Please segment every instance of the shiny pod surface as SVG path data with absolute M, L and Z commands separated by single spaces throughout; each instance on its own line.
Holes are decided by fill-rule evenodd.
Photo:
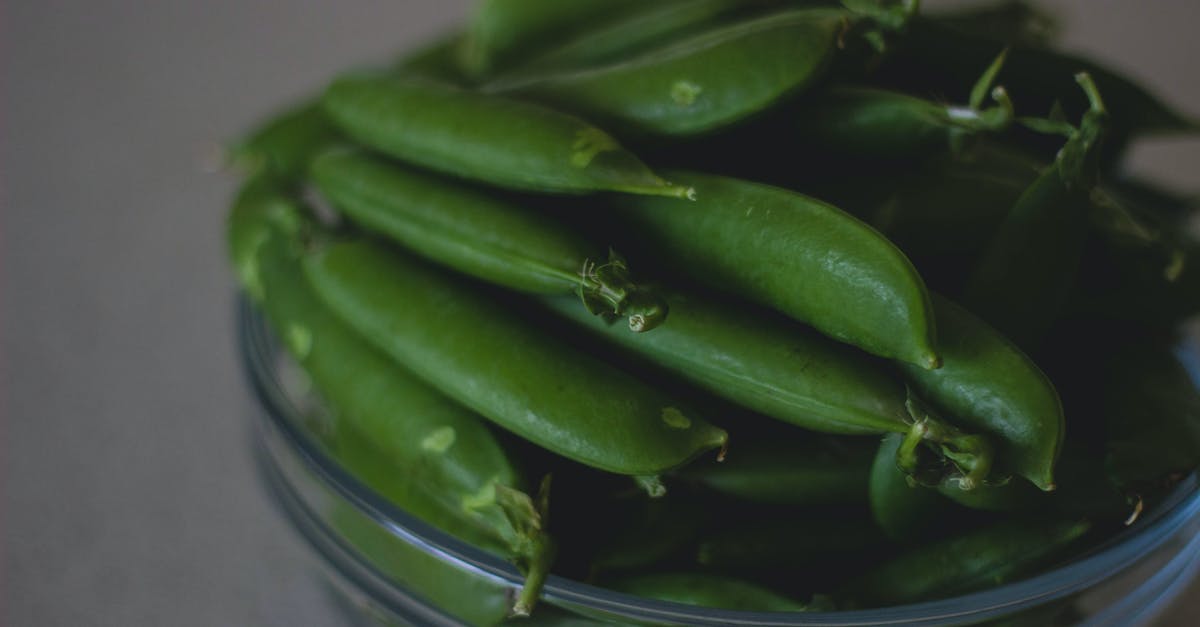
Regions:
M 622 128 L 642 133 L 673 135 L 696 134 L 726 126 L 765 109 L 782 98 L 820 79 L 837 46 L 836 40 L 851 14 L 834 10 L 800 10 L 755 19 L 706 32 L 630 59 L 591 69 L 494 84 L 487 89 L 534 99 Z
M 1001 468 L 1025 477 L 1044 490 L 1054 489 L 1054 468 L 1065 434 L 1065 426 L 1062 405 L 1055 387 L 1037 365 L 1007 339 L 969 312 L 941 297 L 935 299 L 943 362 L 941 369 L 929 370 L 901 364 L 909 380 L 923 398 L 937 406 L 956 423 L 994 435 L 999 449 L 998 462 Z
M 308 258 L 306 269 L 323 301 L 367 338 L 442 392 L 530 442 L 584 464 L 618 474 L 651 475 L 679 466 L 705 451 L 725 445 L 726 433 L 706 422 L 684 404 L 546 333 L 537 322 L 482 294 L 477 286 L 468 284 L 366 241 L 347 241 L 330 244 Z
M 635 336 L 584 313 L 569 299 L 557 298 L 544 300 L 553 310 L 626 349 L 719 396 L 776 419 L 817 431 L 836 434 L 861 434 L 908 430 L 904 386 L 866 355 L 831 340 L 795 322 L 758 307 L 725 303 L 715 298 L 676 292 L 668 296 L 670 315 L 664 324 L 648 334 Z M 686 214 L 690 207 L 680 207 Z
M 611 315 L 629 315 L 636 330 L 647 330 L 658 324 L 667 311 L 659 299 L 627 280 L 627 276 L 605 264 L 605 250 L 546 214 L 542 214 L 455 181 L 388 162 L 357 150 L 325 153 L 312 164 L 311 178 L 322 195 L 359 225 L 390 238 L 423 257 L 484 280 L 513 289 L 542 294 L 576 293 Z M 577 296 L 573 306 L 584 309 Z
M 718 290 L 765 304 L 834 338 L 876 354 L 933 369 L 941 362 L 936 346 L 933 310 L 923 281 L 904 254 L 874 229 L 832 205 L 788 190 L 715 175 L 675 172 L 670 175 L 695 189 L 698 199 L 692 203 L 645 197 L 623 197 L 617 200 L 623 218 L 645 248 L 659 257 L 673 260 L 681 273 Z
M 575 193 L 610 191 L 685 197 L 690 190 L 667 183 L 604 131 L 576 117 L 533 104 L 473 92 L 425 79 L 371 74 L 350 74 L 337 79 L 326 91 L 322 103 L 333 122 L 350 137 L 387 155 L 434 170 L 503 187 L 542 192 Z

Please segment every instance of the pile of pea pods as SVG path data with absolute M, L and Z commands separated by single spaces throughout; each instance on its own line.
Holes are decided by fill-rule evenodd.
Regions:
M 1023 578 L 1071 560 L 1127 527 L 1200 464 L 1200 394 L 1183 360 L 1184 323 L 1200 309 L 1200 246 L 1188 230 L 1195 199 L 1122 174 L 1122 150 L 1138 138 L 1197 132 L 1198 125 L 1131 81 L 1091 61 L 1054 51 L 1055 21 L 1027 3 L 1010 2 L 939 14 L 919 12 L 916 0 L 482 0 L 462 28 L 380 67 L 346 71 L 309 99 L 268 120 L 231 149 L 232 162 L 247 176 L 230 212 L 228 237 L 237 276 L 334 419 L 330 450 L 355 476 L 396 505 L 461 540 L 515 562 L 528 578 L 511 602 L 466 616 L 477 624 L 530 614 L 548 573 L 651 598 L 729 609 L 793 611 L 879 608 L 957 595 Z

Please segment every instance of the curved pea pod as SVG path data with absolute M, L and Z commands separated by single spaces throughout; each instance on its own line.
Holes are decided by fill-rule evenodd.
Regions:
M 945 530 L 941 522 L 950 516 L 950 505 L 935 490 L 910 482 L 897 465 L 897 454 L 904 439 L 901 434 L 890 433 L 884 436 L 871 467 L 867 494 L 873 520 L 889 539 L 906 544 L 911 544 L 924 538 L 928 538 Z M 975 491 L 964 491 L 954 487 L 954 491 L 971 494 Z
M 1047 49 L 1019 45 L 961 32 L 948 25 L 918 17 L 910 21 L 907 35 L 889 58 L 881 80 L 903 83 L 908 90 L 920 93 L 948 93 L 958 85 L 967 84 L 973 79 L 973 74 L 1004 47 L 1010 46 L 1009 58 L 997 79 L 1013 93 L 1018 95 L 1018 115 L 1044 115 L 1057 100 L 1070 117 L 1082 115 L 1090 105 L 1074 84 L 1074 75 L 1082 71 L 1090 74 L 1105 97 L 1112 119 L 1112 134 L 1117 137 L 1197 131 L 1200 127 L 1192 116 L 1182 115 L 1132 80 L 1087 59 Z
M 952 596 L 1012 581 L 1031 573 L 1060 556 L 1086 534 L 1092 526 L 1087 521 L 1026 519 L 1007 521 L 915 549 L 880 565 L 844 587 L 835 597 L 841 606 L 866 607 L 883 607 Z
M 627 521 L 616 535 L 596 552 L 591 564 L 591 575 L 614 573 L 644 572 L 686 553 L 695 546 L 706 525 L 711 524 L 711 513 L 705 511 L 708 504 L 695 500 L 685 500 L 673 499 L 674 493 L 666 498 L 641 500 L 642 508 L 635 512 L 632 521 Z
M 667 314 L 667 304 L 651 290 L 632 282 L 623 260 L 611 253 L 606 264 L 603 250 L 555 219 L 456 182 L 409 169 L 357 152 L 346 151 L 324 154 L 312 164 L 311 178 L 324 197 L 362 227 L 390 238 L 423 257 L 484 280 L 513 289 L 540 294 L 575 293 L 593 314 L 628 317 L 631 330 L 648 330 L 660 324 Z
M 794 571 L 835 556 L 840 560 L 848 560 L 855 555 L 877 555 L 887 540 L 868 518 L 854 519 L 842 514 L 834 516 L 823 516 L 820 512 L 806 512 L 798 516 L 779 516 L 752 520 L 727 528 L 702 539 L 696 550 L 696 563 L 705 567 L 723 570 L 750 571 L 765 569 L 780 569 L 784 571 Z
M 322 103 L 332 122 L 348 136 L 379 152 L 432 170 L 502 187 L 541 192 L 576 193 L 607 191 L 686 197 L 691 191 L 664 181 L 607 133 L 578 118 L 529 103 L 469 91 L 417 77 L 356 74 L 339 77 L 326 91 Z
M 784 505 L 814 505 L 861 504 L 865 493 L 871 451 L 857 443 L 827 438 L 797 438 L 795 442 L 739 442 L 737 450 L 721 463 L 693 463 L 676 472 L 680 477 L 695 481 L 718 493 L 757 503 Z M 891 463 L 895 468 L 896 461 L 894 456 Z
M 732 610 L 771 612 L 800 612 L 808 610 L 808 606 L 755 584 L 731 577 L 710 574 L 681 572 L 675 573 L 646 574 L 621 578 L 606 583 L 605 587 L 621 592 L 663 601 Z
M 253 174 L 261 173 L 291 181 L 297 181 L 303 178 L 309 163 L 314 156 L 340 140 L 340 134 L 326 115 L 319 102 L 305 102 L 273 117 L 229 149 L 229 159 L 237 168 L 246 170 Z
M 950 11 L 943 10 L 926 16 L 932 21 L 974 36 L 1030 47 L 1047 47 L 1060 35 L 1061 25 L 1055 16 L 1025 0 L 1000 0 L 983 5 L 960 8 Z
M 924 283 L 905 255 L 874 229 L 837 208 L 807 196 L 779 188 L 713 175 L 677 172 L 671 174 L 696 190 L 696 202 L 686 203 L 635 197 L 616 198 L 625 225 L 659 258 L 673 260 L 680 272 L 715 289 L 766 305 L 827 335 L 879 355 L 935 369 L 941 361 L 936 346 L 933 311 Z
M 951 149 L 961 151 L 967 139 L 976 134 L 1004 131 L 1014 121 L 1013 106 L 1004 88 L 991 86 L 1005 59 L 1002 52 L 990 65 L 976 84 L 967 105 L 953 105 L 919 98 L 905 93 L 873 87 L 835 86 L 823 91 L 800 105 L 791 118 L 801 145 L 861 158 L 891 160 L 917 157 Z M 989 93 L 996 102 L 995 107 L 984 107 Z
M 399 57 L 395 62 L 392 73 L 402 76 L 423 78 L 455 85 L 467 85 L 469 80 L 457 54 L 466 35 L 460 32 L 452 32 L 443 35 Z
M 958 423 L 994 437 L 997 448 L 997 462 L 1000 468 L 1024 477 L 1043 490 L 1054 490 L 1054 467 L 1066 432 L 1062 405 L 1055 387 L 1037 365 L 1009 341 L 969 312 L 945 299 L 939 297 L 934 299 L 944 360 L 941 369 L 928 370 L 905 364 L 900 365 L 910 383 L 925 400 L 940 408 Z
M 339 433 L 338 457 L 370 487 L 418 517 L 462 539 L 518 562 L 529 571 L 528 584 L 518 603 L 526 612 L 535 600 L 548 569 L 552 551 L 538 508 L 523 491 L 520 473 L 481 418 L 427 387 L 363 340 L 322 305 L 305 278 L 301 265 L 302 249 L 312 232 L 298 205 L 268 181 L 252 181 L 238 197 L 230 218 L 232 253 L 243 280 L 334 415 Z
M 558 0 L 480 0 L 468 20 L 466 34 L 459 51 L 461 62 L 470 75 L 478 77 L 500 70 L 561 41 L 589 25 L 614 13 L 621 13 L 642 3 L 637 0 L 573 0 L 569 2 Z
M 518 76 L 528 76 L 549 71 L 578 70 L 616 61 L 661 45 L 684 34 L 691 34 L 696 28 L 711 27 L 714 20 L 749 4 L 748 0 L 661 0 L 629 12 L 586 31 L 560 45 L 547 50 L 497 79 L 506 82 Z
M 837 48 L 838 37 L 854 14 L 834 9 L 807 9 L 766 16 L 715 29 L 629 59 L 582 71 L 570 71 L 495 83 L 484 89 L 536 100 L 595 119 L 616 128 L 639 133 L 669 135 L 692 135 L 727 126 L 761 111 L 821 79 Z
M 704 420 L 686 405 L 610 366 L 549 336 L 538 321 L 506 307 L 471 285 L 366 241 L 341 241 L 314 252 L 306 260 L 306 272 L 324 302 L 367 339 L 443 393 L 534 444 L 594 468 L 624 475 L 654 475 L 681 465 L 704 451 L 724 446 L 727 434 Z
M 1091 100 L 1092 106 L 1078 129 L 1071 129 L 1071 136 L 1052 164 L 1018 199 L 984 252 L 967 284 L 962 297 L 963 303 L 983 317 L 1021 347 L 1036 346 L 1062 308 L 1078 271 L 1088 230 L 1088 214 L 1091 207 L 1089 195 L 1099 169 L 1099 153 L 1106 127 L 1107 114 L 1095 86 L 1085 73 L 1077 77 Z

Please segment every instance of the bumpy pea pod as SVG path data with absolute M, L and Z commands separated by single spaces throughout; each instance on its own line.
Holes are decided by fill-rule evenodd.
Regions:
M 319 102 L 307 102 L 290 109 L 270 119 L 230 149 L 228 158 L 235 167 L 254 174 L 261 173 L 289 181 L 303 180 L 309 161 L 318 153 L 339 141 L 341 135 L 326 115 Z
M 1014 119 L 1013 106 L 1004 88 L 992 84 L 1004 61 L 1005 53 L 1000 53 L 974 86 L 967 106 L 951 105 L 920 98 L 900 92 L 873 87 L 835 86 L 818 94 L 801 105 L 793 116 L 801 145 L 861 158 L 890 160 L 917 157 L 949 149 L 960 152 L 968 139 L 980 133 L 1004 131 Z M 990 93 L 997 106 L 985 108 L 985 100 Z
M 725 445 L 727 434 L 704 420 L 685 404 L 636 380 L 630 375 L 548 335 L 542 325 L 481 292 L 479 288 L 367 241 L 340 241 L 313 252 L 306 259 L 306 271 L 323 301 L 362 335 L 440 391 L 532 443 L 594 468 L 625 475 L 654 475 L 681 465 L 702 452 Z
M 692 135 L 727 126 L 756 113 L 820 80 L 838 47 L 838 39 L 855 15 L 839 9 L 805 9 L 766 16 L 715 29 L 629 59 L 595 68 L 494 83 L 484 89 L 529 98 L 584 115 L 627 132 L 666 135 Z
M 1087 521 L 1030 519 L 1006 521 L 952 538 L 918 548 L 884 563 L 847 585 L 835 595 L 839 607 L 882 607 L 951 596 L 1011 581 L 1030 573 L 1061 555 L 1085 534 L 1092 527 Z
M 674 473 L 684 478 L 693 480 L 718 493 L 757 503 L 784 505 L 814 505 L 861 504 L 865 493 L 871 450 L 854 442 L 831 438 L 796 438 L 795 442 L 769 441 L 739 442 L 737 451 L 721 463 L 693 463 Z M 894 468 L 896 461 L 894 456 L 891 462 Z
M 646 331 L 660 324 L 667 314 L 667 304 L 654 292 L 631 281 L 624 261 L 610 252 L 608 262 L 603 262 L 603 250 L 551 218 L 454 181 L 415 171 L 353 150 L 324 154 L 312 164 L 311 178 L 324 197 L 358 224 L 389 237 L 426 258 L 487 281 L 518 290 L 541 294 L 577 293 L 589 312 L 609 317 L 626 316 L 633 331 Z
M 335 415 L 340 433 L 357 433 L 345 442 L 370 442 L 374 453 L 387 459 L 382 470 L 366 456 L 343 450 L 340 456 L 368 485 L 418 517 L 462 539 L 517 561 L 530 575 L 513 611 L 527 613 L 539 594 L 553 551 L 543 527 L 544 508 L 538 508 L 521 489 L 522 480 L 515 465 L 481 419 L 423 384 L 363 340 L 322 305 L 306 280 L 300 263 L 306 240 L 316 232 L 293 200 L 278 190 L 274 182 L 258 178 L 247 185 L 238 197 L 228 222 L 231 252 L 243 284 L 265 310 L 271 322 Z
M 1038 366 L 1008 340 L 969 312 L 945 299 L 938 297 L 934 299 L 944 360 L 941 369 L 929 370 L 906 364 L 900 366 L 917 393 L 963 425 L 995 438 L 1002 469 L 1027 478 L 1042 490 L 1054 490 L 1054 467 L 1066 432 L 1061 401 L 1055 388 Z
M 1052 165 L 1021 195 L 994 236 L 967 283 L 962 298 L 964 304 L 982 316 L 1019 345 L 1025 347 L 1036 346 L 1062 307 L 1078 270 L 1088 229 L 1089 196 L 1098 173 L 1100 149 L 1106 127 L 1107 114 L 1094 83 L 1086 73 L 1077 77 L 1089 97 L 1092 105 L 1078 129 L 1068 129 L 1070 137 Z
M 670 602 L 732 610 L 769 612 L 801 612 L 810 609 L 807 605 L 783 596 L 755 584 L 731 577 L 699 573 L 660 573 L 626 577 L 606 583 L 605 587 L 630 594 Z
M 610 341 L 719 396 L 763 414 L 814 431 L 835 434 L 856 435 L 892 432 L 916 434 L 914 442 L 924 439 L 939 455 L 959 458 L 957 464 L 942 469 L 950 475 L 963 468 L 975 483 L 988 475 L 991 463 L 991 446 L 936 420 L 915 420 L 905 407 L 905 390 L 902 384 L 872 362 L 868 357 L 768 311 L 751 306 L 733 306 L 695 294 L 675 293 L 667 298 L 672 312 L 669 321 L 650 334 L 639 335 L 636 342 L 613 330 L 564 299 L 545 300 L 550 307 Z M 918 472 L 913 451 L 901 461 L 910 472 Z M 730 471 L 713 469 L 718 477 L 735 478 L 739 466 Z M 797 479 L 803 472 L 803 464 L 786 473 Z M 767 463 L 765 459 L 750 464 Z
M 510 188 L 542 192 L 579 193 L 606 191 L 686 197 L 692 190 L 665 182 L 608 134 L 583 120 L 536 105 L 470 91 L 416 77 L 359 74 L 340 77 L 327 89 L 322 103 L 335 125 L 352 138 L 387 155 L 440 172 Z
M 697 190 L 697 202 L 687 203 L 636 197 L 615 198 L 622 220 L 656 258 L 674 260 L 678 271 L 711 287 L 773 308 L 832 337 L 878 355 L 935 369 L 941 361 L 936 346 L 933 311 L 924 283 L 907 258 L 892 243 L 863 222 L 824 202 L 785 189 L 717 176 L 674 171 L 672 176 Z
M 559 0 L 480 0 L 468 20 L 467 31 L 459 52 L 461 63 L 471 76 L 478 77 L 497 71 L 564 40 L 588 25 L 615 12 L 620 13 L 641 4 L 641 0 L 573 0 L 566 2 Z

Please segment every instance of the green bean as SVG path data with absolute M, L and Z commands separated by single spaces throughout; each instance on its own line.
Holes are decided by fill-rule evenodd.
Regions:
M 542 527 L 542 515 L 523 491 L 519 472 L 481 419 L 418 381 L 356 335 L 323 306 L 305 280 L 300 265 L 304 241 L 310 230 L 296 202 L 276 190 L 273 181 L 253 180 L 239 196 L 230 218 L 230 240 L 236 265 L 294 358 L 298 360 L 336 417 L 340 431 L 360 433 L 386 461 L 382 469 L 352 446 L 339 457 L 375 490 L 418 517 L 462 539 L 515 560 L 530 572 L 527 584 L 514 611 L 527 611 L 536 599 L 553 551 Z
M 325 154 L 312 164 L 312 179 L 323 196 L 361 226 L 389 237 L 426 258 L 487 281 L 521 291 L 544 294 L 576 293 L 592 314 L 627 317 L 633 331 L 646 331 L 660 324 L 667 314 L 667 304 L 650 290 L 631 282 L 623 260 L 611 253 L 608 263 L 603 262 L 603 250 L 550 217 L 458 183 L 403 168 L 356 151 Z
M 303 178 L 309 162 L 316 154 L 339 141 L 340 135 L 328 118 L 318 102 L 305 102 L 273 117 L 230 149 L 229 160 L 239 169 L 247 171 L 252 174 L 262 173 L 296 182 Z
M 620 13 L 642 3 L 638 0 L 573 0 L 566 2 L 559 0 L 480 0 L 468 21 L 467 34 L 460 51 L 462 63 L 472 76 L 482 76 L 497 71 L 566 38 L 583 27 L 614 12 Z
M 678 172 L 671 175 L 697 190 L 697 202 L 686 203 L 637 197 L 616 199 L 629 230 L 639 234 L 660 258 L 675 260 L 688 277 L 745 299 L 765 304 L 834 338 L 876 354 L 935 369 L 941 361 L 935 346 L 934 318 L 925 284 L 902 252 L 872 228 L 835 207 L 806 196 L 778 188 L 716 176 Z
M 550 307 L 604 337 L 708 391 L 766 415 L 811 430 L 834 434 L 857 435 L 887 432 L 916 433 L 944 455 L 956 456 L 975 481 L 987 476 L 991 465 L 990 449 L 964 437 L 953 428 L 933 420 L 916 424 L 906 408 L 904 387 L 863 355 L 783 318 L 752 307 L 726 305 L 700 296 L 675 293 L 667 302 L 672 313 L 668 322 L 651 334 L 630 341 L 563 299 L 546 300 Z M 901 460 L 912 473 L 917 471 L 912 462 Z
M 806 611 L 808 606 L 751 583 L 730 577 L 698 573 L 663 573 L 627 577 L 606 583 L 606 587 L 622 592 L 664 601 L 724 609 L 750 611 L 799 612 Z
M 870 451 L 854 442 L 824 438 L 797 438 L 795 442 L 770 441 L 746 442 L 739 440 L 737 450 L 722 463 L 693 463 L 677 472 L 681 477 L 696 481 L 718 493 L 758 503 L 786 505 L 862 504 L 866 489 Z
M 326 246 L 307 257 L 306 270 L 323 301 L 360 333 L 440 391 L 532 443 L 594 468 L 625 475 L 654 475 L 680 465 L 704 451 L 725 445 L 727 435 L 686 406 L 624 373 L 546 335 L 540 324 L 504 307 L 475 288 L 369 242 L 342 241 Z
M 1085 535 L 1092 525 L 1085 521 L 1032 519 L 1007 521 L 918 548 L 880 565 L 843 588 L 834 598 L 843 601 L 838 606 L 879 607 L 947 597 L 1015 580 L 1048 563 Z
M 330 118 L 348 136 L 385 154 L 434 170 L 503 187 L 544 192 L 577 193 L 608 191 L 687 197 L 692 190 L 665 182 L 608 134 L 580 119 L 532 104 L 467 91 L 423 79 L 360 74 L 340 77 L 328 88 L 322 101 Z
M 1065 433 L 1062 405 L 1054 386 L 1036 364 L 1009 341 L 967 311 L 943 298 L 934 298 L 944 363 L 940 369 L 928 370 L 905 364 L 901 366 L 909 381 L 923 398 L 933 403 L 964 425 L 995 437 L 999 449 L 997 457 L 1012 472 L 1028 479 L 1043 490 L 1054 490 L 1054 468 Z
M 1065 302 L 1082 258 L 1088 226 L 1089 196 L 1099 168 L 1099 148 L 1105 132 L 1107 114 L 1094 84 L 1085 73 L 1077 77 L 1091 99 L 1092 107 L 1051 166 L 1022 194 L 991 241 L 969 280 L 962 296 L 964 304 L 979 314 L 1021 347 L 1036 346 Z
M 530 98 L 596 119 L 614 127 L 644 133 L 675 135 L 697 134 L 733 124 L 818 81 L 837 49 L 837 38 L 853 15 L 841 10 L 809 9 L 771 15 L 717 29 L 609 66 L 492 84 L 484 89 Z

